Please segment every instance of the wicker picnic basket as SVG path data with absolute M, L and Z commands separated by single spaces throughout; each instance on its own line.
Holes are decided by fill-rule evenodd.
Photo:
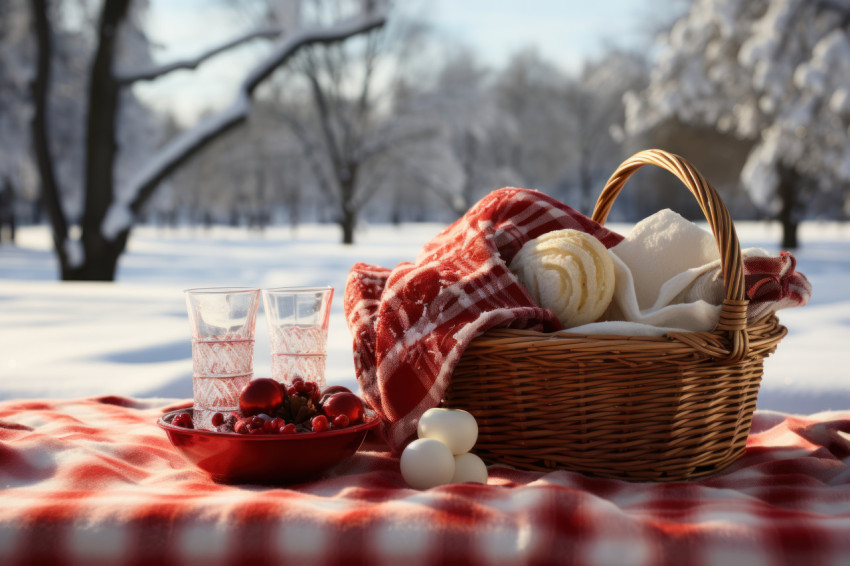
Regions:
M 646 163 L 662 167 L 677 176 L 697 199 L 715 237 L 720 253 L 725 292 L 719 321 L 712 332 L 680 332 L 661 337 L 552 333 L 496 328 L 473 341 L 461 357 L 442 405 L 466 409 L 477 418 L 480 434 L 475 450 L 484 460 L 530 470 L 568 469 L 598 476 L 636 481 L 665 481 L 684 480 L 711 474 L 729 465 L 743 453 L 755 407 L 765 359 L 787 332 L 773 314 L 748 323 L 742 259 L 739 242 L 727 209 L 708 181 L 683 158 L 660 150 L 646 150 L 625 161 L 609 179 L 596 204 L 592 218 L 603 225 L 613 203 L 629 177 Z

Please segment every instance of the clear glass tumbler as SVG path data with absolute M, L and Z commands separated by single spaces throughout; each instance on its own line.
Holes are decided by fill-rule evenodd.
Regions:
M 259 289 L 245 288 L 200 288 L 185 291 L 192 336 L 193 374 L 193 423 L 196 428 L 212 429 L 211 418 L 217 412 L 224 413 L 237 410 L 240 390 L 253 378 L 253 366 L 254 338 L 259 301 Z
M 322 389 L 326 386 L 325 373 L 329 319 L 333 294 L 333 287 L 288 287 L 262 290 L 263 298 L 271 345 L 271 358 L 272 377 L 281 383 L 288 384 L 296 377 L 300 377 L 307 381 L 315 381 Z

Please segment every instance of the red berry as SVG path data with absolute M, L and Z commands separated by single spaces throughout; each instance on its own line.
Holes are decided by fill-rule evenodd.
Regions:
M 189 413 L 184 412 L 177 415 L 172 419 L 172 425 L 184 428 L 194 429 L 192 417 Z
M 344 428 L 348 426 L 350 421 L 346 414 L 340 414 L 333 419 L 333 426 L 336 428 Z
M 279 433 L 282 434 L 292 434 L 296 433 L 296 425 L 293 423 L 288 423 L 279 428 Z
M 234 432 L 238 434 L 248 434 L 249 431 L 247 421 L 246 419 L 240 419 L 235 423 L 234 428 Z
M 318 415 L 311 420 L 311 426 L 314 432 L 321 432 L 326 431 L 330 429 L 330 425 L 327 416 L 323 415 Z
M 211 424 L 216 427 L 220 426 L 224 423 L 225 419 L 224 415 L 222 413 L 216 412 L 211 418 Z
M 258 428 L 253 428 L 249 427 L 248 432 L 252 435 L 263 434 L 264 432 L 263 428 L 262 427 Z
M 295 389 L 297 393 L 309 393 L 309 383 L 311 382 L 306 382 L 302 380 L 293 380 L 293 384 L 292 384 Z
M 240 393 L 239 400 L 239 408 L 242 414 L 246 416 L 264 413 L 270 414 L 275 412 L 283 402 L 285 392 L 282 386 L 276 380 L 269 378 L 257 378 L 247 383 Z
M 322 407 L 324 412 L 330 419 L 334 419 L 338 416 L 343 414 L 347 416 L 351 424 L 355 424 L 362 421 L 364 413 L 364 406 L 359 397 L 349 392 L 339 392 L 331 395 L 325 399 Z

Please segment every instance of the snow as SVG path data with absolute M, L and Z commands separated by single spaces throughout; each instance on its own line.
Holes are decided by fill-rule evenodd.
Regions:
M 116 200 L 108 209 L 104 219 L 101 224 L 101 232 L 104 238 L 108 240 L 115 240 L 120 233 L 132 226 L 134 218 L 132 211 L 126 202 L 122 200 Z
M 191 346 L 183 289 L 207 286 L 312 286 L 329 284 L 336 289 L 329 333 L 328 382 L 355 387 L 351 338 L 345 323 L 342 306 L 345 280 L 349 269 L 357 260 L 389 267 L 415 258 L 421 245 L 440 231 L 441 224 L 410 224 L 399 226 L 366 226 L 359 232 L 356 246 L 341 246 L 336 226 L 304 225 L 294 232 L 287 228 L 271 228 L 262 235 L 231 228 L 182 228 L 175 231 L 142 226 L 133 231 L 127 253 L 119 263 L 117 283 L 58 283 L 49 232 L 44 227 L 21 227 L 17 247 L 0 246 L 0 399 L 55 397 L 67 398 L 113 394 L 138 397 L 191 398 Z M 821 410 L 850 408 L 850 352 L 847 347 L 850 325 L 850 225 L 810 222 L 801 226 L 802 247 L 796 254 L 799 269 L 811 279 L 815 292 L 808 306 L 779 313 L 790 332 L 766 364 L 758 408 L 808 414 Z M 742 247 L 762 247 L 776 252 L 781 230 L 777 224 L 736 223 Z M 270 375 L 270 347 L 262 307 L 256 327 L 255 374 Z M 629 226 L 611 225 L 616 230 L 625 233 Z
M 85 258 L 85 252 L 81 240 L 77 238 L 68 237 L 64 242 L 64 250 L 67 257 L 67 262 L 70 267 L 73 268 L 79 267 L 83 265 Z

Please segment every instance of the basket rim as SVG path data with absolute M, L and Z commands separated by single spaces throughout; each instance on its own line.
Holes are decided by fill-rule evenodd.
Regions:
M 650 350 L 667 355 L 697 354 L 710 359 L 724 360 L 728 363 L 734 363 L 741 360 L 729 359 L 730 352 L 725 332 L 716 330 L 710 331 L 691 331 L 671 332 L 663 336 L 644 336 L 609 334 L 588 334 L 572 333 L 567 330 L 545 332 L 529 329 L 498 327 L 489 330 L 474 339 L 466 349 L 473 351 L 478 348 L 498 348 L 503 350 L 558 349 L 570 344 L 582 344 L 589 350 L 593 343 L 598 343 L 600 353 L 609 353 L 616 350 Z M 787 328 L 780 323 L 775 313 L 769 313 L 749 323 L 746 331 L 749 348 L 745 357 L 772 349 L 787 335 Z

